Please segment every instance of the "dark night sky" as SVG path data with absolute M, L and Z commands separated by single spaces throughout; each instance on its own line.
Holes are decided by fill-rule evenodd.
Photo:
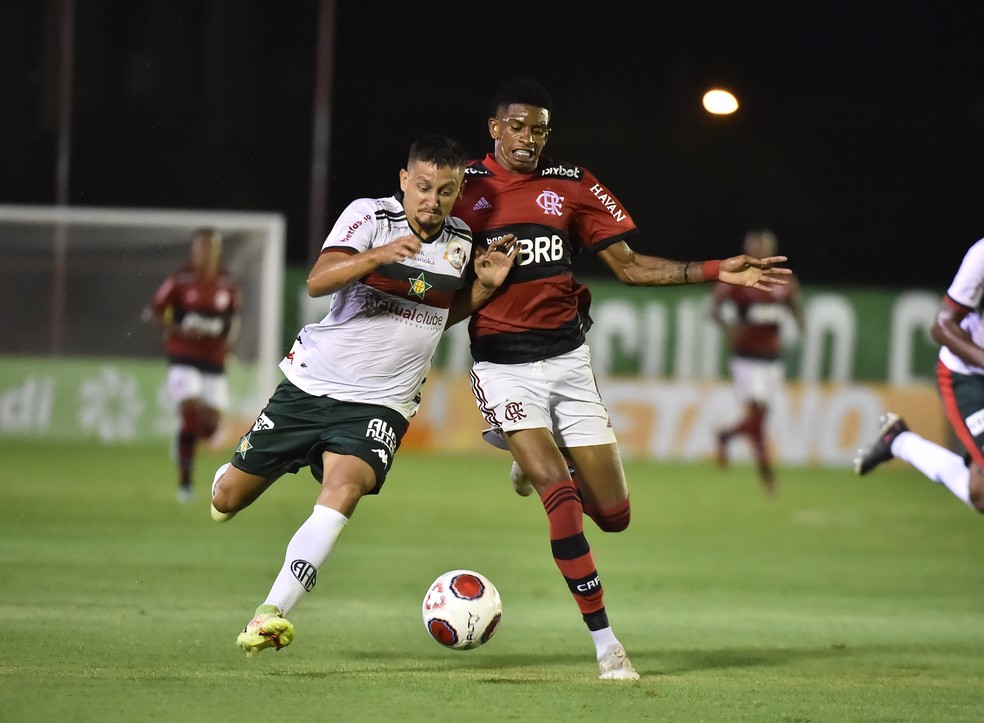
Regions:
M 984 61 L 979 38 L 984 9 L 954 10 L 928 3 L 737 3 L 731 2 L 466 4 L 383 4 L 337 2 L 326 228 L 351 198 L 391 194 L 411 140 L 434 130 L 455 136 L 476 156 L 491 149 L 485 126 L 490 98 L 500 81 L 517 74 L 539 77 L 556 96 L 549 155 L 585 165 L 618 196 L 643 231 L 636 250 L 679 259 L 723 257 L 738 251 L 742 232 L 751 224 L 771 225 L 804 283 L 946 287 L 967 247 L 984 233 Z M 306 266 L 312 261 L 308 236 L 317 0 L 243 1 L 77 0 L 70 199 L 72 205 L 281 211 L 288 217 L 288 262 Z M 58 81 L 57 0 L 5 5 L 0 30 L 0 202 L 54 203 Z M 743 104 L 737 115 L 712 118 L 700 108 L 700 95 L 711 84 L 731 87 Z

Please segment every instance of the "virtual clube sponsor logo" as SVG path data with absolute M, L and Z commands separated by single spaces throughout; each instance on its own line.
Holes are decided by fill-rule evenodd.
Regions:
M 407 305 L 395 299 L 385 298 L 370 289 L 365 296 L 365 306 L 367 313 L 374 316 L 388 314 L 421 327 L 430 327 L 443 328 L 446 320 L 443 314 L 435 313 L 431 307 L 423 307 L 416 305 Z

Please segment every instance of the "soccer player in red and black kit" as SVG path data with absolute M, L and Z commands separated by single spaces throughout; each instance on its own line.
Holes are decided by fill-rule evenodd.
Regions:
M 766 421 L 772 397 L 784 382 L 785 372 L 782 356 L 782 324 L 784 313 L 788 312 L 800 331 L 803 327 L 799 286 L 795 277 L 789 276 L 787 284 L 766 290 L 717 284 L 713 293 L 712 317 L 727 334 L 730 352 L 730 370 L 735 392 L 742 406 L 742 416 L 732 425 L 717 432 L 717 453 L 719 465 L 726 466 L 728 462 L 727 445 L 735 436 L 746 436 L 751 443 L 763 489 L 769 494 L 775 494 L 776 484 L 766 430 Z M 743 251 L 753 256 L 771 256 L 777 252 L 777 238 L 768 229 L 755 229 L 745 233 Z
M 535 80 L 519 78 L 504 83 L 495 95 L 488 125 L 495 151 L 468 164 L 464 193 L 453 211 L 472 228 L 476 246 L 514 233 L 519 248 L 513 271 L 487 305 L 473 315 L 469 327 L 474 363 L 470 377 L 478 405 L 490 428 L 485 439 L 510 451 L 514 459 L 512 474 L 515 491 L 526 496 L 536 489 L 546 512 L 553 556 L 592 636 L 601 679 L 635 679 L 639 677 L 609 625 L 600 580 L 583 527 L 583 515 L 588 514 L 603 531 L 620 532 L 629 524 L 629 494 L 612 425 L 593 377 L 585 334 L 589 326 L 590 292 L 573 277 L 572 260 L 581 248 L 596 254 L 625 285 L 663 286 L 714 281 L 763 289 L 784 282 L 789 270 L 772 266 L 787 259 L 782 256 L 759 258 L 743 255 L 721 260 L 683 262 L 634 253 L 627 243 L 638 233 L 634 221 L 615 196 L 582 166 L 541 156 L 550 134 L 552 100 L 546 88 Z
M 222 413 L 228 407 L 229 395 L 224 365 L 238 331 L 241 292 L 235 282 L 221 267 L 222 236 L 212 229 L 199 229 L 193 234 L 190 263 L 166 278 L 153 297 L 144 314 L 144 319 L 163 325 L 168 368 L 167 385 L 168 393 L 179 408 L 180 420 L 177 442 L 179 477 L 178 499 L 187 503 L 192 497 L 192 470 L 197 442 L 210 438 L 217 431 Z

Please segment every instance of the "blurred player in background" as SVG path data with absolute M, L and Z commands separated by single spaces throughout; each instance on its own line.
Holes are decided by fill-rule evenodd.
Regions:
M 512 233 L 519 247 L 515 269 L 489 303 L 474 314 L 469 326 L 473 364 L 470 377 L 478 405 L 489 427 L 485 440 L 510 451 L 515 461 L 511 471 L 514 489 L 524 497 L 536 491 L 545 510 L 552 555 L 591 635 L 601 680 L 631 680 L 639 677 L 609 623 L 601 581 L 584 530 L 583 515 L 588 514 L 603 531 L 618 532 L 629 526 L 630 509 L 628 489 L 611 420 L 596 385 L 585 335 L 590 325 L 590 290 L 575 279 L 572 267 L 575 257 L 586 250 L 597 255 L 625 285 L 666 286 L 717 280 L 764 289 L 774 283 L 783 284 L 788 270 L 771 268 L 786 257 L 756 258 L 742 255 L 719 261 L 685 262 L 636 253 L 628 244 L 638 233 L 633 220 L 613 194 L 582 166 L 541 156 L 551 131 L 552 98 L 546 88 L 535 80 L 520 78 L 503 83 L 494 97 L 487 125 L 494 151 L 468 165 L 466 190 L 454 210 L 472 227 L 478 247 Z
M 179 412 L 180 424 L 177 436 L 178 499 L 186 503 L 192 499 L 194 459 L 198 443 L 213 436 L 218 429 L 222 413 L 228 408 L 229 396 L 225 366 L 239 329 L 240 292 L 236 283 L 221 267 L 222 238 L 214 229 L 205 228 L 195 231 L 192 238 L 190 262 L 164 280 L 144 312 L 144 320 L 163 326 L 165 350 L 168 364 L 167 389 Z
M 329 312 L 321 322 L 304 326 L 280 367 L 285 376 L 228 463 L 218 469 L 213 483 L 212 518 L 221 523 L 252 503 L 281 476 L 308 467 L 321 486 L 312 512 L 288 543 L 284 563 L 267 596 L 236 641 L 248 657 L 271 646 L 279 650 L 294 639 L 294 625 L 285 618 L 320 578 L 320 571 L 363 496 L 379 494 L 410 421 L 420 404 L 422 387 L 444 328 L 466 317 L 489 298 L 512 268 L 514 252 L 510 237 L 490 249 L 483 245 L 473 253 L 471 232 L 462 221 L 448 215 L 461 191 L 467 155 L 460 145 L 445 136 L 427 136 L 412 143 L 406 167 L 399 173 L 400 189 L 394 197 L 355 199 L 336 220 L 308 277 L 307 289 L 312 298 L 334 294 Z
M 784 315 L 788 312 L 800 333 L 804 328 L 798 280 L 792 274 L 785 285 L 761 289 L 717 283 L 713 295 L 711 317 L 724 331 L 728 342 L 730 371 L 735 393 L 741 406 L 741 417 L 733 425 L 717 431 L 717 459 L 722 467 L 728 465 L 728 444 L 734 437 L 746 437 L 751 444 L 761 483 L 768 495 L 776 492 L 776 481 L 766 426 L 770 405 L 785 379 L 785 368 L 782 356 L 782 329 Z M 777 237 L 768 229 L 752 229 L 745 234 L 743 252 L 754 257 L 774 256 L 778 249 Z
M 905 421 L 896 413 L 888 413 L 882 417 L 878 436 L 872 444 L 860 451 L 855 461 L 856 474 L 865 475 L 883 462 L 897 458 L 915 467 L 934 483 L 941 484 L 972 510 L 984 513 L 984 317 L 984 239 L 980 239 L 967 251 L 941 303 L 930 331 L 934 340 L 941 346 L 937 366 L 937 386 L 946 416 L 954 433 L 965 451 L 961 456 L 910 431 Z

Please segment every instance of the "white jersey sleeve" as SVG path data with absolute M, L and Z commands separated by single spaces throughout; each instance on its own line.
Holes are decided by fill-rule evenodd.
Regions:
M 448 217 L 439 233 L 422 241 L 421 251 L 412 259 L 382 266 L 334 293 L 328 314 L 319 323 L 306 325 L 279 366 L 290 381 L 309 394 L 389 407 L 409 418 L 419 405 L 421 389 L 448 318 L 448 310 L 456 291 L 463 287 L 472 248 L 470 229 L 458 218 Z M 356 254 L 414 233 L 397 198 L 355 200 L 340 216 L 323 244 L 323 250 L 348 250 Z
M 963 260 L 946 293 L 951 300 L 971 310 L 961 322 L 961 328 L 968 333 L 977 345 L 984 348 L 984 326 L 981 305 L 984 294 L 984 238 L 971 246 L 964 256 Z M 958 373 L 984 375 L 984 369 L 968 365 L 946 347 L 940 349 L 940 360 L 951 370 Z

